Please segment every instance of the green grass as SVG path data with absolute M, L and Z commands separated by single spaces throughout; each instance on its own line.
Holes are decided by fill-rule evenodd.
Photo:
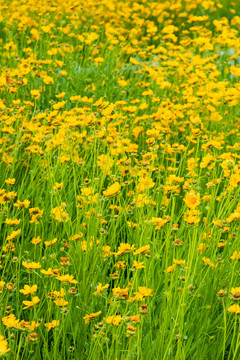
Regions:
M 184 1 L 159 2 L 137 1 L 46 1 L 0 1 L 0 227 L 1 231 L 0 326 L 0 355 L 18 360 L 60 359 L 89 360 L 202 359 L 237 360 L 240 346 L 238 304 L 240 241 L 239 223 L 240 217 L 239 186 L 240 182 L 239 101 L 240 96 L 239 77 L 239 2 L 217 1 L 194 2 Z M 26 285 L 38 285 L 35 294 L 23 295 L 20 291 Z M 64 291 L 63 306 L 56 305 L 56 291 Z M 63 282 L 56 277 L 71 274 L 76 282 Z M 22 263 L 40 263 L 41 268 L 27 270 Z M 41 300 L 30 308 L 24 308 L 35 296 Z M 56 271 L 51 277 L 41 272 L 50 268 Z M 94 296 L 100 283 L 108 287 Z M 45 324 L 58 321 L 49 332 Z M 115 186 L 110 197 L 105 192 L 111 185 Z M 97 316 L 88 321 L 87 315 L 99 312 Z M 16 321 L 12 322 L 6 317 L 14 314 Z M 6 219 L 22 221 L 12 225 Z M 35 245 L 31 241 L 39 237 L 41 241 Z M 36 220 L 30 212 L 39 213 Z M 121 254 L 121 243 L 127 247 Z M 33 94 L 32 90 L 39 90 L 39 96 Z M 18 207 L 25 199 L 30 202 Z M 77 101 L 71 97 L 80 95 Z

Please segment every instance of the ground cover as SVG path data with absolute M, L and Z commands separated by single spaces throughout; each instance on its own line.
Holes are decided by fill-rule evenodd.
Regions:
M 111 360 L 160 359 L 239 359 L 240 239 L 239 225 L 240 215 L 240 136 L 239 124 L 240 77 L 239 55 L 240 2 L 222 1 L 164 1 L 54 0 L 0 1 L 0 254 L 0 355 L 10 359 L 106 359 Z

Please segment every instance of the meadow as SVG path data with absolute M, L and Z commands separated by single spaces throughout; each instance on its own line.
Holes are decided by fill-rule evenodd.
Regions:
M 134 0 L 0 0 L 0 302 L 0 358 L 23 360 L 238 360 L 240 356 L 240 230 L 240 105 L 240 1 L 208 0 L 166 0 L 160 1 Z

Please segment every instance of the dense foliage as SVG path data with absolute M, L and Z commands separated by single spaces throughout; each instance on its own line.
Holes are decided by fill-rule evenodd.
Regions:
M 239 359 L 240 239 L 239 223 L 240 217 L 240 131 L 239 126 L 240 78 L 240 2 L 208 0 L 135 1 L 102 0 L 0 0 L 0 225 L 1 229 L 0 310 L 0 355 L 19 360 L 59 359 L 96 360 Z

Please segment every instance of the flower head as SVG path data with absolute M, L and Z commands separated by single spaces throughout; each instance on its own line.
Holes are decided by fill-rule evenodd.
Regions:
M 26 295 L 30 295 L 34 294 L 37 290 L 37 286 L 36 284 L 32 286 L 26 285 L 24 285 L 24 288 L 19 290 L 22 294 Z
M 94 319 L 99 315 L 103 312 L 102 311 L 98 311 L 100 312 L 92 313 L 89 315 L 85 315 L 83 318 L 85 322 L 85 324 L 89 323 L 90 321 Z
M 36 295 L 35 297 L 33 297 L 32 301 L 23 301 L 23 304 L 26 305 L 23 309 L 26 309 L 34 306 L 41 301 L 40 300 Z
M 108 197 L 115 195 L 119 192 L 120 188 L 120 184 L 117 182 L 115 182 L 115 183 L 108 187 L 107 190 L 103 191 L 103 194 Z

